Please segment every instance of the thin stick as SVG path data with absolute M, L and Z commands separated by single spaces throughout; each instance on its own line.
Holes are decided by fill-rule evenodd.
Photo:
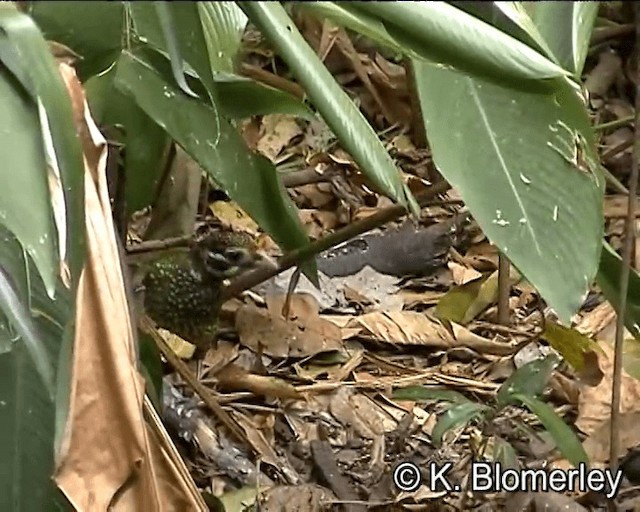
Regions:
M 638 160 L 640 156 L 640 86 L 636 84 L 635 91 L 635 128 L 633 157 L 629 183 L 628 212 L 626 220 L 625 233 L 620 280 L 620 289 L 619 308 L 616 321 L 615 348 L 612 393 L 610 431 L 610 458 L 609 462 L 612 472 L 616 471 L 618 467 L 618 457 L 620 453 L 620 442 L 619 433 L 621 390 L 623 343 L 624 325 L 630 274 L 632 248 L 635 243 L 635 219 L 636 199 L 638 180 Z M 640 5 L 634 3 L 636 35 L 636 47 L 640 47 Z M 640 65 L 635 68 L 640 70 Z
M 244 431 L 220 404 L 214 394 L 200 382 L 194 374 L 185 363 L 181 361 L 178 357 L 157 332 L 155 328 L 154 322 L 145 315 L 140 318 L 139 324 L 141 329 L 152 337 L 158 347 L 169 363 L 176 371 L 200 397 L 203 401 L 220 421 L 224 424 L 235 437 L 239 441 L 245 445 L 252 448 L 252 445 L 249 440 Z
M 508 325 L 510 318 L 509 302 L 510 288 L 510 281 L 509 277 L 510 271 L 510 261 L 501 253 L 499 253 L 498 276 L 498 323 L 502 325 Z

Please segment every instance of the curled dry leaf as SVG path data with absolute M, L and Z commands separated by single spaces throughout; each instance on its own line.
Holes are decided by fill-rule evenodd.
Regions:
M 287 459 L 278 455 L 274 447 L 273 432 L 268 432 L 269 440 L 261 429 L 257 428 L 255 423 L 256 415 L 252 418 L 242 415 L 236 411 L 233 415 L 237 423 L 242 426 L 249 441 L 254 451 L 259 454 L 260 459 L 271 466 L 282 474 L 289 483 L 296 484 L 300 482 L 300 476 Z
M 230 391 L 250 391 L 259 396 L 275 397 L 285 399 L 301 399 L 302 395 L 289 383 L 281 379 L 274 377 L 253 374 L 248 372 L 234 364 L 230 364 L 221 370 L 217 374 L 219 386 L 221 390 Z
M 474 280 L 482 277 L 482 274 L 476 270 L 467 266 L 464 266 L 454 262 L 448 262 L 447 266 L 451 271 L 453 278 L 454 283 L 459 286 L 467 283 Z
M 273 162 L 276 162 L 278 156 L 281 152 L 294 137 L 303 134 L 294 117 L 280 114 L 272 114 L 263 117 L 263 134 L 257 144 L 257 148 L 260 153 Z
M 475 334 L 458 324 L 451 323 L 451 332 L 440 322 L 423 313 L 408 311 L 373 312 L 353 318 L 350 327 L 359 326 L 363 328 L 363 334 L 391 344 L 402 345 L 420 345 L 443 349 L 449 349 L 464 346 L 486 354 L 503 355 L 511 353 L 512 349 L 508 344 L 492 341 Z
M 68 415 L 56 459 L 55 482 L 77 510 L 166 510 L 177 509 L 207 510 L 204 503 L 157 415 L 144 396 L 144 381 L 137 368 L 135 343 L 128 307 L 106 180 L 106 142 L 91 119 L 82 87 L 72 68 L 62 64 L 59 68 L 72 100 L 74 119 L 83 150 L 85 169 L 85 200 L 87 259 L 78 285 L 76 311 L 74 348 L 72 352 L 70 393 Z
M 582 316 L 582 317 L 575 327 L 576 330 L 586 336 L 602 337 L 602 333 L 608 326 L 615 325 L 615 319 L 616 315 L 615 311 L 609 302 L 603 302 L 587 313 Z
M 604 376 L 597 387 L 583 387 L 580 398 L 576 426 L 590 437 L 583 444 L 591 460 L 603 460 L 603 453 L 608 457 L 609 443 L 610 406 L 613 377 L 613 348 L 607 343 L 602 343 L 601 347 L 604 353 L 599 354 L 599 364 Z M 625 450 L 640 443 L 640 431 L 637 427 L 640 417 L 640 382 L 630 376 L 623 370 L 621 386 L 621 420 L 620 431 L 621 447 Z

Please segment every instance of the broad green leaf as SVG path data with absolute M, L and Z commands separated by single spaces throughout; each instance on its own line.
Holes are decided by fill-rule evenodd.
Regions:
M 470 78 L 436 66 L 414 61 L 418 93 L 435 164 L 444 177 L 457 189 L 487 236 L 503 252 L 526 279 L 534 285 L 563 322 L 567 322 L 580 305 L 597 271 L 602 235 L 602 204 L 603 186 L 594 150 L 593 136 L 585 108 L 575 91 L 566 82 L 553 94 L 540 94 L 505 88 L 483 80 Z
M 0 156 L 3 163 L 0 167 L 0 181 L 4 184 L 0 189 L 0 223 L 14 233 L 34 260 L 50 291 L 52 293 L 58 267 L 55 245 L 55 230 L 52 218 L 46 178 L 46 168 L 37 110 L 32 101 L 22 92 L 19 84 L 4 70 L 0 70 L 0 131 L 3 135 L 0 139 Z M 24 191 L 29 191 L 29 201 L 25 200 Z
M 5 329 L 10 320 L 0 315 L 0 346 L 9 346 L 11 351 L 0 353 L 0 451 L 3 455 L 0 459 L 0 510 L 70 510 L 52 482 L 55 431 L 64 421 L 66 406 L 60 403 L 54 404 L 53 395 L 60 396 L 69 376 L 59 367 L 55 381 L 45 385 L 39 375 L 43 372 L 37 366 L 48 365 L 47 373 L 56 374 L 62 341 L 65 336 L 63 325 L 70 325 L 73 309 L 69 299 L 70 292 L 59 283 L 55 302 L 49 298 L 32 263 L 25 269 L 22 249 L 16 239 L 4 229 L 0 229 L 0 267 L 11 270 L 11 287 L 18 292 L 16 305 L 20 310 L 20 317 L 28 326 L 24 329 Z M 26 294 L 18 290 L 25 286 L 30 289 Z M 25 331 L 26 339 L 19 336 L 21 331 Z M 35 358 L 32 349 L 37 346 Z M 60 412 L 60 422 L 56 417 Z
M 197 2 L 198 12 L 199 12 L 209 56 L 211 69 L 215 71 L 231 73 L 235 70 L 235 60 L 241 45 L 242 35 L 246 26 L 247 18 L 240 8 L 233 2 L 225 1 L 215 2 L 210 1 L 206 2 Z
M 545 403 L 530 396 L 521 394 L 516 394 L 512 397 L 521 402 L 531 410 L 537 417 L 545 428 L 551 435 L 558 449 L 567 459 L 572 464 L 576 466 L 580 463 L 588 464 L 588 457 L 580 441 L 575 433 L 555 412 L 552 407 Z
M 6 270 L 0 267 L 0 308 L 5 314 L 14 331 L 20 336 L 27 349 L 43 385 L 50 391 L 52 401 L 55 381 L 54 366 L 37 332 L 25 303 L 21 301 L 12 284 L 11 279 Z
M 460 404 L 451 406 L 438 420 L 432 432 L 431 438 L 434 445 L 439 446 L 445 433 L 451 430 L 465 425 L 470 421 L 475 418 L 483 416 L 490 408 L 483 404 L 467 401 Z
M 348 5 L 348 9 L 373 15 L 385 24 L 386 29 L 400 42 L 431 61 L 454 66 L 461 71 L 497 80 L 517 81 L 522 80 L 537 80 L 561 77 L 567 75 L 563 69 L 533 49 L 503 32 L 455 7 L 444 2 L 415 2 L 397 3 L 375 2 L 357 2 Z
M 528 35 L 534 43 L 544 52 L 545 56 L 553 61 L 557 64 L 556 57 L 524 7 L 520 2 L 512 2 L 506 1 L 504 2 L 492 2 L 491 5 Z
M 599 1 L 565 2 L 541 1 L 535 2 L 533 18 L 535 25 L 560 64 L 578 78 L 580 77 L 586 58 L 590 42 L 591 34 L 597 14 Z
M 16 235 L 34 261 L 49 293 L 53 294 L 61 257 L 68 261 L 73 285 L 77 284 L 84 259 L 84 206 L 83 195 L 74 193 L 83 189 L 84 169 L 80 145 L 75 129 L 69 97 L 56 65 L 40 32 L 29 17 L 19 12 L 10 4 L 0 4 L 0 59 L 31 96 L 31 102 L 21 96 L 15 83 L 10 83 L 8 73 L 0 73 L 0 101 L 4 115 L 2 121 L 8 124 L 0 148 L 3 158 L 3 172 L 9 174 L 2 180 L 6 185 L 0 193 L 0 221 L 9 227 Z M 58 205 L 52 217 L 48 185 L 55 181 L 51 175 L 56 175 L 62 183 L 53 193 Z M 34 190 L 28 203 L 19 199 L 19 190 Z M 53 237 L 52 218 L 56 220 L 57 236 Z
M 302 102 L 290 94 L 245 77 L 238 75 L 221 72 L 216 72 L 213 76 L 220 109 L 227 118 L 244 118 L 256 115 L 263 115 L 277 113 L 295 115 L 308 120 L 315 119 L 315 114 Z M 139 50 L 138 54 L 144 53 L 145 60 L 157 70 L 162 75 L 166 77 L 168 68 L 167 63 L 169 56 L 160 51 L 145 51 Z M 199 90 L 201 84 L 194 82 L 199 79 L 194 72 L 186 70 L 185 74 L 190 80 L 195 89 Z
M 517 369 L 500 387 L 497 393 L 497 399 L 499 407 L 503 407 L 514 401 L 515 394 L 521 394 L 534 397 L 540 395 L 544 390 L 553 372 L 560 362 L 557 356 L 551 354 L 542 359 L 530 362 Z
M 458 392 L 452 390 L 430 386 L 417 386 L 409 386 L 402 388 L 398 388 L 393 391 L 392 397 L 397 400 L 428 401 L 441 401 L 458 403 L 469 402 L 469 401 L 465 396 Z
M 134 98 L 142 110 L 169 133 L 202 168 L 252 217 L 285 249 L 293 249 L 306 243 L 307 239 L 296 213 L 295 207 L 279 181 L 274 167 L 266 159 L 250 153 L 236 130 L 225 120 L 221 118 L 215 123 L 216 113 L 200 101 L 187 97 L 166 81 L 151 67 L 137 56 L 124 52 L 119 61 L 116 77 L 116 86 Z M 220 127 L 220 133 L 215 131 L 216 126 Z
M 620 311 L 620 279 L 622 268 L 622 259 L 607 242 L 603 241 L 603 247 L 600 264 L 596 281 L 606 298 L 614 307 L 619 314 Z M 632 268 L 630 268 L 629 283 L 625 316 L 624 325 L 635 338 L 640 340 L 640 276 L 636 270 Z
M 218 73 L 213 76 L 218 92 L 221 107 L 224 115 L 230 118 L 247 118 L 252 116 L 278 113 L 297 116 L 311 121 L 315 116 L 306 105 L 293 96 L 280 90 L 272 88 L 250 79 L 236 75 Z
M 183 69 L 183 61 L 177 34 L 177 28 L 173 18 L 172 10 L 167 2 L 155 2 L 153 6 L 165 39 L 167 48 L 169 52 L 172 69 L 176 82 L 183 92 L 193 97 L 198 97 L 189 87 L 186 82 Z M 192 19 L 192 25 L 196 25 Z
M 125 144 L 126 150 L 124 159 L 125 193 L 126 206 L 129 214 L 148 206 L 152 202 L 158 179 L 162 172 L 169 139 L 165 131 L 154 122 L 145 112 L 140 109 L 132 98 L 116 89 L 114 84 L 115 66 L 108 73 L 93 77 L 86 83 L 85 88 L 92 114 L 97 123 L 109 126 L 122 126 L 122 138 L 118 141 Z
M 371 126 L 304 39 L 281 5 L 275 2 L 240 2 L 241 6 L 251 21 L 262 30 L 304 88 L 310 100 L 336 135 L 344 148 L 354 159 L 366 175 L 380 191 L 415 213 L 419 210 L 414 198 L 402 181 L 399 172 Z
M 47 39 L 63 44 L 71 49 L 82 58 L 75 65 L 79 75 L 83 81 L 107 69 L 116 59 L 121 49 L 123 22 L 123 1 L 114 1 L 94 0 L 90 2 L 66 1 L 45 1 L 29 2 L 29 12 Z
M 182 62 L 175 62 L 176 57 L 180 57 L 186 61 L 196 73 L 209 95 L 209 105 L 216 109 L 216 94 L 209 57 L 196 2 L 175 2 L 165 3 L 164 7 L 160 12 L 165 11 L 171 18 L 164 23 L 169 23 L 169 27 L 164 27 L 158 14 L 156 4 L 149 2 L 132 2 L 131 10 L 137 34 L 144 41 L 153 47 L 162 51 L 168 51 L 171 57 L 171 63 L 175 78 L 177 73 L 183 79 L 185 70 Z M 167 33 L 172 35 L 167 39 Z M 184 90 L 184 84 L 180 88 Z
M 8 511 L 13 510 L 52 510 L 50 501 L 55 489 L 51 476 L 53 469 L 53 441 L 54 405 L 36 374 L 36 370 L 24 344 L 18 342 L 10 353 L 0 354 L 0 449 L 3 455 L 0 459 L 0 509 Z

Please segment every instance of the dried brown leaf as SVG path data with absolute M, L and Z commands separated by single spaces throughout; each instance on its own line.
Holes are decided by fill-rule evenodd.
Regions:
M 73 70 L 65 65 L 59 65 L 60 70 L 71 96 L 75 120 L 85 156 L 85 196 L 87 260 L 78 286 L 74 348 L 71 363 L 71 391 L 68 416 L 56 461 L 55 481 L 77 510 L 99 509 L 122 510 L 207 510 L 205 505 L 159 419 L 144 396 L 144 379 L 137 371 L 136 351 L 110 206 L 106 177 L 106 142 L 90 117 L 83 90 Z
M 286 320 L 282 315 L 282 309 L 285 299 L 282 295 L 268 297 L 269 310 L 260 309 L 251 305 L 244 306 L 238 312 L 236 318 L 236 327 L 242 344 L 257 352 L 261 351 L 268 355 L 281 358 L 290 357 L 305 357 L 328 351 L 342 349 L 342 338 L 340 328 L 319 316 L 317 301 L 311 296 L 307 294 L 294 294 L 291 299 L 290 310 L 290 317 Z

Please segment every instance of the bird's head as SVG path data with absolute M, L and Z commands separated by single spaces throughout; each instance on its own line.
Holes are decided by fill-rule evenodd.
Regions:
M 256 266 L 263 258 L 252 237 L 246 233 L 223 232 L 217 232 L 200 241 L 193 249 L 193 253 L 204 271 L 210 276 L 218 280 L 229 279 L 244 271 Z

